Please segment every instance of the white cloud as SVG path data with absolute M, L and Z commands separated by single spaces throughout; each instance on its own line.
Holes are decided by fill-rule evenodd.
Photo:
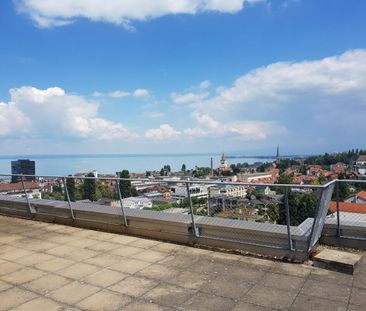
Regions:
M 64 137 L 73 138 L 89 138 L 98 140 L 121 139 L 129 139 L 136 136 L 129 132 L 122 124 L 109 121 L 98 117 L 98 103 L 88 101 L 81 96 L 66 94 L 64 90 L 58 87 L 54 87 L 43 90 L 27 86 L 19 88 L 10 89 L 11 102 L 7 104 L 3 103 L 0 106 L 0 136 L 9 137 L 20 131 L 26 131 L 28 136 L 44 138 L 60 138 Z
M 211 86 L 211 82 L 209 80 L 205 80 L 201 82 L 199 86 L 201 89 L 206 89 L 210 87 Z
M 234 13 L 242 10 L 244 3 L 253 3 L 262 2 L 265 0 L 170 0 L 107 0 L 103 1 L 97 0 L 59 0 L 55 1 L 51 0 L 19 0 L 16 2 L 18 11 L 28 15 L 38 27 L 45 28 L 61 26 L 67 25 L 74 22 L 75 19 L 82 17 L 89 19 L 96 22 L 106 22 L 121 25 L 128 29 L 134 29 L 130 22 L 135 20 L 140 21 L 156 18 L 166 15 L 173 14 L 197 14 L 203 12 L 214 11 L 224 13 Z
M 133 96 L 136 97 L 145 97 L 149 96 L 149 94 L 148 90 L 144 89 L 137 89 L 133 92 Z
M 229 138 L 236 138 L 243 141 L 260 140 L 267 139 L 269 136 L 283 133 L 286 131 L 284 127 L 280 126 L 275 122 L 271 122 L 247 120 L 235 121 L 224 123 L 220 123 L 210 116 L 206 114 L 200 114 L 195 111 L 192 115 L 197 124 L 197 127 L 184 129 L 184 133 L 193 138 L 207 137 L 216 138 L 220 138 L 224 137 Z
M 108 93 L 109 98 L 110 97 L 117 98 L 127 97 L 131 95 L 129 92 L 121 91 L 113 91 L 115 92 Z
M 8 104 L 0 102 L 0 137 L 15 137 L 18 135 L 26 133 L 27 129 L 30 125 L 30 121 L 28 117 L 23 113 L 17 109 L 15 103 L 10 103 Z
M 208 109 L 224 109 L 235 111 L 235 106 L 247 111 L 249 107 L 257 111 L 262 107 L 270 108 L 288 103 L 292 105 L 306 104 L 307 108 L 324 106 L 324 102 L 333 102 L 333 108 L 338 103 L 342 104 L 345 96 L 359 100 L 366 102 L 366 50 L 352 50 L 339 56 L 329 57 L 320 60 L 297 62 L 280 62 L 256 69 L 244 75 L 235 81 L 232 87 L 226 88 L 221 87 L 217 89 L 217 95 L 197 103 L 197 109 L 204 111 Z
M 179 93 L 173 93 L 171 94 L 171 98 L 175 104 L 187 104 L 198 103 L 200 102 L 209 96 L 209 93 L 196 93 L 190 92 L 188 93 L 181 94 Z
M 137 98 L 140 97 L 145 97 L 149 96 L 149 92 L 148 90 L 139 88 L 139 89 L 134 90 L 133 92 L 129 92 L 118 90 L 112 92 L 106 93 L 99 92 L 97 91 L 92 94 L 95 97 L 103 97 L 120 98 L 132 96 Z
M 149 139 L 158 140 L 168 140 L 173 139 L 179 137 L 181 133 L 173 128 L 171 125 L 167 124 L 161 124 L 158 128 L 154 129 L 150 129 L 145 132 L 145 137 Z

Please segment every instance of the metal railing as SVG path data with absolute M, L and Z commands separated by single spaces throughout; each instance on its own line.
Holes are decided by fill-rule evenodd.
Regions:
M 103 182 L 110 182 L 114 191 L 114 199 L 118 203 L 123 221 L 121 225 L 127 228 L 134 227 L 133 217 L 143 217 L 147 219 L 157 215 L 170 215 L 170 220 L 179 219 L 187 223 L 192 236 L 197 239 L 210 240 L 276 249 L 286 250 L 290 253 L 298 251 L 309 253 L 318 243 L 328 211 L 328 206 L 334 190 L 338 183 L 343 181 L 335 180 L 324 185 L 310 185 L 234 182 L 222 182 L 218 180 L 186 179 L 168 179 L 104 177 L 70 176 L 30 175 L 0 174 L 4 178 L 19 177 L 29 214 L 35 216 L 39 213 L 35 207 L 40 200 L 30 199 L 24 182 L 25 178 L 41 179 L 60 183 L 65 201 L 69 210 L 69 217 L 72 221 L 76 221 L 80 218 L 78 210 L 81 203 L 71 201 L 67 182 L 69 178 L 84 184 L 88 180 Z M 188 202 L 187 213 L 172 214 L 170 207 L 161 211 L 148 209 L 142 210 L 126 207 L 121 188 L 121 182 L 132 182 L 147 183 L 152 186 L 159 186 L 164 187 L 179 186 L 185 190 L 185 194 L 180 193 L 181 197 L 180 202 Z M 220 201 L 220 193 L 214 197 L 209 191 L 215 188 L 226 189 L 223 187 L 245 187 L 248 192 L 246 196 L 238 199 L 242 199 L 243 206 L 235 204 L 228 208 L 224 204 L 231 196 L 224 195 L 222 206 L 210 204 L 212 199 Z M 263 207 L 253 207 L 256 201 L 261 206 L 262 201 L 248 198 L 252 192 L 259 197 L 257 189 L 266 189 L 273 194 L 272 198 L 275 203 L 269 209 L 269 203 Z M 192 191 L 192 187 L 204 186 L 208 189 L 207 194 L 203 192 L 201 197 L 208 197 L 207 202 L 196 206 L 193 201 L 198 195 Z M 309 200 L 308 195 L 312 201 L 306 206 L 310 210 L 308 214 L 301 209 L 301 204 L 297 206 L 296 200 Z M 341 225 L 339 207 L 337 202 L 338 229 L 341 233 Z M 248 217 L 242 217 L 242 213 L 250 212 L 254 215 L 249 217 L 253 221 L 248 221 Z M 100 205 L 90 202 L 93 206 L 93 210 L 102 209 Z M 258 212 L 266 214 L 262 217 L 257 217 Z M 268 216 L 269 212 L 277 215 L 272 218 Z M 278 220 L 273 221 L 278 215 Z
M 366 198 L 364 199 L 360 198 L 360 203 L 357 198 L 358 190 L 362 191 L 366 191 L 366 180 L 352 180 L 342 179 L 335 181 L 335 191 L 333 200 L 329 210 L 330 216 L 328 216 L 329 220 L 329 223 L 333 223 L 334 217 L 336 218 L 336 235 L 338 238 L 351 239 L 366 241 Z M 340 188 L 342 185 L 346 185 L 346 197 L 341 198 L 340 192 Z M 335 204 L 335 210 L 333 209 Z M 357 189 L 359 187 L 362 189 Z

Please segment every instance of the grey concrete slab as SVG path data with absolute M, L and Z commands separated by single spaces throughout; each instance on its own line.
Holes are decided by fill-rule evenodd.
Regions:
M 357 265 L 361 260 L 362 256 L 358 254 L 336 250 L 330 249 L 322 249 L 319 253 L 315 255 L 313 259 L 314 263 L 314 266 L 327 269 L 350 274 L 354 274 L 353 273 Z

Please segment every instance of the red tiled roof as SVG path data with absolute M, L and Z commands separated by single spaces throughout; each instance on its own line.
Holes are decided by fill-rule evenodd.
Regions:
M 359 192 L 355 195 L 358 197 L 364 200 L 366 200 L 366 191 L 362 191 L 360 192 Z
M 0 183 L 0 192 L 11 191 L 18 191 L 23 190 L 23 187 L 21 182 L 17 182 L 19 183 Z M 41 188 L 39 184 L 35 182 L 25 181 L 24 184 L 25 189 L 29 190 L 30 189 L 37 189 Z
M 366 205 L 365 203 L 361 203 L 343 202 L 339 202 L 339 210 L 343 212 L 359 213 L 366 214 Z M 331 201 L 329 205 L 329 210 L 332 212 L 336 212 L 337 210 L 337 204 L 335 201 Z

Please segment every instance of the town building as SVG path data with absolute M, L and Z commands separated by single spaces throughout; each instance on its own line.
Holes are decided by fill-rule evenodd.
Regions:
M 218 186 L 210 187 L 209 190 L 210 196 L 214 197 L 217 196 L 221 196 L 240 197 L 245 197 L 247 193 L 247 187 L 245 186 L 225 185 L 221 185 L 223 186 Z
M 23 184 L 21 182 L 9 183 L 0 183 L 0 195 L 9 195 L 15 197 L 25 197 L 25 191 L 27 194 L 28 198 L 41 199 L 41 187 L 38 183 L 30 181 L 25 181 L 24 183 L 24 187 L 23 189 Z
M 355 194 L 355 195 L 345 200 L 345 202 L 360 203 L 366 204 L 366 191 L 362 191 Z
M 364 178 L 366 178 L 366 155 L 360 155 L 356 160 L 354 163 L 353 170 L 355 173 L 359 175 L 359 177 Z
M 208 187 L 207 185 L 195 184 L 190 184 L 189 187 L 189 192 L 192 198 L 193 197 L 207 197 L 208 193 Z M 175 199 L 183 199 L 187 197 L 188 197 L 187 189 L 186 185 L 181 184 L 181 185 L 177 184 L 177 185 L 171 187 L 170 189 L 171 193 L 171 197 Z
M 16 161 L 11 161 L 11 174 L 34 175 L 35 175 L 35 161 L 32 161 L 28 159 L 20 159 Z M 13 183 L 19 182 L 22 180 L 20 176 L 12 176 L 11 181 Z M 27 176 L 23 178 L 23 180 L 28 181 L 35 181 L 35 176 Z

